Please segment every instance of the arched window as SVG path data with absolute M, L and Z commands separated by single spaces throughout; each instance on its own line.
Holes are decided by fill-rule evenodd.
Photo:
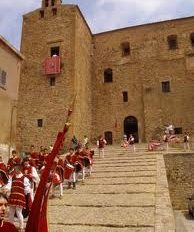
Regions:
M 54 6 L 55 4 L 55 0 L 52 0 L 51 2 L 51 6 Z
M 104 83 L 111 82 L 113 81 L 113 78 L 112 69 L 109 68 L 105 70 L 104 73 Z

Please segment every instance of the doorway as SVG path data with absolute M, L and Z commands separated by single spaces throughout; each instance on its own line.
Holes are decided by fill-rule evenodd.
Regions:
M 133 116 L 129 116 L 125 118 L 124 121 L 124 134 L 126 134 L 129 139 L 129 135 L 132 134 L 134 137 L 136 143 L 140 142 L 139 141 L 138 130 L 138 123 L 137 119 Z

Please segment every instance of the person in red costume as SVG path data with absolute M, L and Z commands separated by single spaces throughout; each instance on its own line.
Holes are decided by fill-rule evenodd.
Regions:
M 3 161 L 2 157 L 0 155 L 0 188 L 1 188 L 5 185 L 6 185 L 8 181 L 8 177 L 7 168 Z
M 26 208 L 26 204 L 30 202 L 26 202 L 26 195 L 31 194 L 31 190 L 30 183 L 29 179 L 23 175 L 22 170 L 22 166 L 20 165 L 18 165 L 14 167 L 14 171 L 15 175 L 11 178 L 9 179 L 8 184 L 4 187 L 4 191 L 10 192 L 8 203 L 9 203 L 9 220 L 10 222 L 14 222 L 14 217 L 15 213 L 16 213 L 19 223 L 20 230 L 22 231 L 24 227 L 24 218 L 22 212 L 22 210 Z
M 12 156 L 13 157 L 9 158 L 7 165 L 7 168 L 10 173 L 13 169 L 14 167 L 15 166 L 21 164 L 21 159 L 17 152 L 15 151 L 17 150 L 13 150 L 12 152 Z
M 101 152 L 102 154 L 102 158 L 104 158 L 104 150 L 105 146 L 107 143 L 107 142 L 101 134 L 98 138 L 97 142 L 97 146 L 99 155 L 99 159 L 101 156 Z
M 8 204 L 8 200 L 5 194 L 1 193 L 0 194 L 0 232 L 18 232 L 18 231 L 15 226 L 11 223 L 7 221 L 5 221 L 5 217 L 7 209 Z
M 31 144 L 29 153 L 30 155 L 31 165 L 33 165 L 36 169 L 38 167 L 39 161 L 39 152 L 35 151 L 35 148 L 33 144 L 32 146 Z

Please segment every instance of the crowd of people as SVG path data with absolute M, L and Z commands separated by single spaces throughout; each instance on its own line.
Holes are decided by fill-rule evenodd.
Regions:
M 135 144 L 135 139 L 133 135 L 131 134 L 130 133 L 129 138 L 126 137 L 128 136 L 124 134 L 122 144 L 121 142 L 121 147 L 123 147 L 126 151 L 129 150 L 133 151 L 134 152 L 136 151 Z
M 183 147 L 184 151 L 189 151 L 190 149 L 190 138 L 188 132 L 185 132 L 182 139 L 175 134 L 174 126 L 171 124 L 167 126 L 166 125 L 164 132 L 162 140 L 158 139 L 152 139 L 148 144 L 148 151 L 153 151 L 158 149 L 167 151 L 168 153 L 169 148 L 169 144 L 171 144 L 175 143 L 179 144 L 183 143 Z
M 172 125 L 168 125 L 170 126 L 166 126 L 164 132 L 163 137 L 158 139 L 151 139 L 148 143 L 148 151 L 163 150 L 168 151 L 169 149 L 169 145 L 174 143 L 181 144 L 182 142 L 184 151 L 189 151 L 190 149 L 190 138 L 188 132 L 185 132 L 182 139 L 175 134 L 174 126 Z M 123 139 L 121 143 L 121 147 L 123 147 L 126 151 L 130 151 L 135 152 L 136 150 L 135 143 L 135 139 L 133 135 L 131 134 L 130 133 L 128 137 L 125 133 L 123 136 Z
M 30 145 L 29 151 L 25 152 L 24 157 L 21 157 L 16 150 L 13 150 L 6 165 L 3 161 L 1 156 L 0 159 L 0 217 L 1 221 L 0 226 L 0 231 L 8 232 L 23 231 L 24 227 L 24 218 L 27 217 L 32 205 L 34 199 L 34 195 L 38 186 L 42 174 L 46 166 L 48 157 L 51 153 L 53 148 L 52 146 L 48 149 L 42 147 L 37 151 L 34 145 Z M 89 139 L 85 135 L 82 143 L 77 140 L 75 136 L 71 139 L 71 144 L 67 153 L 57 156 L 53 164 L 55 168 L 50 171 L 49 178 L 52 182 L 50 194 L 50 198 L 56 197 L 56 189 L 60 188 L 57 192 L 59 198 L 62 198 L 64 189 L 76 189 L 76 184 L 80 178 L 83 182 L 86 176 L 87 175 L 91 175 L 93 162 L 94 150 L 89 148 Z M 4 220 L 7 206 L 9 207 L 7 220 Z M 17 229 L 14 225 L 15 221 L 14 220 L 16 217 L 19 225 Z M 103 146 L 99 145 L 99 151 L 102 151 Z M 4 228 L 13 228 L 7 230 Z
M 0 155 L 0 231 L 8 232 L 23 231 L 24 225 L 24 218 L 27 217 L 33 202 L 35 193 L 46 165 L 49 155 L 52 151 L 53 147 L 52 144 L 48 149 L 41 146 L 37 152 L 34 145 L 30 145 L 29 151 L 26 152 L 24 157 L 21 157 L 16 150 L 13 150 L 7 164 L 4 163 L 2 158 Z M 94 150 L 89 148 L 89 140 L 86 135 L 81 143 L 74 135 L 73 137 L 67 153 L 61 155 L 58 154 L 53 164 L 54 168 L 50 173 L 50 177 L 52 184 L 50 194 L 50 198 L 56 197 L 56 190 L 58 186 L 59 191 L 57 192 L 59 198 L 63 198 L 64 185 L 66 189 L 76 189 L 76 184 L 80 178 L 83 182 L 87 174 L 89 177 L 92 171 L 92 167 L 94 159 Z M 152 140 L 148 145 L 148 150 L 151 151 L 158 149 L 163 144 L 165 144 L 165 149 L 168 150 L 168 143 L 172 140 L 176 138 L 174 131 L 168 128 L 165 132 L 163 138 L 163 143 L 157 140 Z M 123 139 L 121 146 L 126 150 L 136 151 L 134 135 L 131 134 L 128 136 L 124 134 Z M 96 144 L 97 153 L 99 158 L 104 158 L 105 154 L 105 147 L 107 142 L 102 135 L 98 137 Z M 183 140 L 185 150 L 190 150 L 189 139 L 189 134 L 185 132 Z M 6 209 L 9 204 L 8 221 L 4 221 Z M 19 225 L 18 230 L 14 225 L 14 219 L 16 215 Z

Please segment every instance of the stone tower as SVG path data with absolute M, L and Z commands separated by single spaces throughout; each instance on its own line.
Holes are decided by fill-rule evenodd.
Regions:
M 85 134 L 90 138 L 91 118 L 91 62 L 92 36 L 90 30 L 77 6 L 73 5 L 62 5 L 60 0 L 42 0 L 42 8 L 38 9 L 23 16 L 23 25 L 21 51 L 25 55 L 25 60 L 22 64 L 19 94 L 18 119 L 17 127 L 18 129 L 18 147 L 25 151 L 31 143 L 37 146 L 47 146 L 54 143 L 57 133 L 63 128 L 68 107 L 71 105 L 74 98 L 74 105 L 72 119 L 72 125 L 68 135 L 68 141 L 74 135 L 79 138 L 82 139 Z

